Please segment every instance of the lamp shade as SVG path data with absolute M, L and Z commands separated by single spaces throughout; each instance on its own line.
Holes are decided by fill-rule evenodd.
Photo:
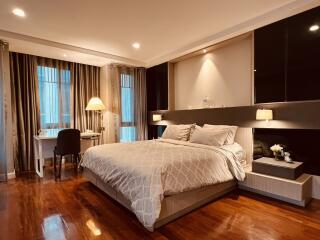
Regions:
M 256 120 L 264 120 L 268 121 L 273 119 L 273 111 L 269 109 L 258 109 L 256 113 Z
M 162 115 L 160 114 L 153 114 L 152 118 L 153 116 L 153 121 L 161 121 L 162 119 Z
M 94 110 L 92 111 L 97 110 L 95 111 L 100 110 L 104 110 L 105 108 L 105 107 L 101 99 L 97 97 L 92 97 L 89 101 L 87 105 L 86 110 Z

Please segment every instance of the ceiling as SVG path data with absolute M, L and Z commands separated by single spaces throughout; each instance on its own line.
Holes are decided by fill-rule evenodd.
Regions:
M 250 25 L 254 25 L 259 20 L 261 24 L 266 19 L 260 18 L 278 10 L 286 10 L 286 14 L 292 14 L 293 9 L 309 4 L 319 4 L 319 1 L 305 0 L 160 0 L 119 0 L 115 1 L 104 0 L 1 0 L 0 17 L 0 37 L 10 42 L 10 50 L 38 55 L 81 62 L 100 66 L 112 62 L 121 62 L 134 65 L 148 66 L 186 53 L 197 48 L 205 46 L 217 40 L 240 31 L 248 31 Z M 12 10 L 16 7 L 21 8 L 26 12 L 26 18 L 20 18 L 12 14 Z M 131 46 L 133 42 L 138 42 L 142 45 L 140 49 L 135 49 Z M 274 17 L 278 18 L 285 17 L 278 12 Z

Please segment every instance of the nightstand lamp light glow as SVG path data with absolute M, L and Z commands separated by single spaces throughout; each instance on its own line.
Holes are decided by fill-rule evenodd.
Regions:
M 152 118 L 154 122 L 158 121 L 162 121 L 162 115 L 160 114 L 153 114 Z
M 265 120 L 267 122 L 271 120 L 273 120 L 273 111 L 269 109 L 258 109 L 256 113 L 256 120 Z

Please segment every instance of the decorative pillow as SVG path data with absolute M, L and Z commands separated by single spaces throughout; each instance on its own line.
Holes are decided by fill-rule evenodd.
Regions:
M 189 139 L 190 139 L 192 134 L 193 134 L 196 129 L 201 129 L 202 127 L 198 125 L 197 126 L 194 122 L 194 125 L 193 123 L 190 131 L 190 135 Z
M 224 130 L 219 131 L 215 129 L 207 128 L 197 128 L 193 133 L 190 138 L 190 142 L 192 143 L 196 143 L 201 144 L 213 146 L 220 146 L 224 145 L 225 142 L 228 134 L 228 131 L 222 131 Z
M 189 125 L 168 125 L 165 130 L 162 136 L 163 139 L 171 139 L 175 140 L 188 141 L 189 139 L 190 133 L 192 126 L 192 124 L 187 124 Z
M 214 125 L 206 124 L 202 127 L 205 128 L 209 128 L 214 129 L 218 131 L 219 131 L 223 130 L 228 132 L 227 138 L 225 144 L 233 144 L 234 142 L 234 141 L 238 127 L 237 126 L 223 125 Z

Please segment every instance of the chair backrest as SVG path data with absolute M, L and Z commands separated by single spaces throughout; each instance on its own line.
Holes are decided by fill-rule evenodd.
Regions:
M 77 129 L 65 129 L 63 130 L 62 130 L 58 133 L 56 150 L 59 154 L 63 155 L 80 153 L 80 131 Z

